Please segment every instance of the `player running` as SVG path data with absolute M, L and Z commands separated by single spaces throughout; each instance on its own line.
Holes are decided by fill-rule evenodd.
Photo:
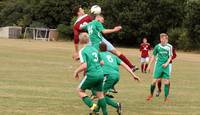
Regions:
M 86 68 L 86 74 L 84 78 L 81 82 L 78 88 L 78 93 L 81 98 L 83 101 L 90 109 L 92 111 L 97 108 L 97 106 L 87 95 L 85 91 L 87 89 L 93 89 L 97 90 L 96 95 L 98 99 L 98 106 L 102 109 L 103 113 L 103 115 L 108 115 L 106 104 L 106 103 L 103 92 L 102 93 L 103 88 L 103 84 L 104 74 L 102 68 L 100 64 L 100 57 L 98 52 L 95 48 L 90 45 L 88 45 L 89 41 L 89 37 L 87 33 L 81 33 L 80 36 L 80 43 L 84 45 L 86 45 L 80 50 L 79 54 L 81 63 L 81 65 L 75 70 L 74 75 L 76 79 L 79 79 L 79 73 L 85 70 Z
M 173 54 L 172 58 L 169 64 L 170 72 L 170 76 L 172 73 L 172 62 L 176 57 L 177 56 L 175 48 L 174 49 L 174 46 L 172 50 Z M 160 94 L 162 90 L 161 91 L 162 81 L 160 80 L 158 80 L 157 85 L 158 89 L 156 93 L 157 98 Z M 170 88 L 170 82 L 169 84 L 169 90 Z
M 140 79 L 139 77 L 135 75 L 129 67 L 128 65 L 127 65 L 118 58 L 118 57 L 107 51 L 107 46 L 103 41 L 100 45 L 100 57 L 102 60 L 103 66 L 102 66 L 105 77 L 105 81 L 103 86 L 103 90 L 104 94 L 105 94 L 118 83 L 119 79 L 120 79 L 119 74 L 119 67 L 120 65 L 124 67 L 132 76 L 134 79 L 139 81 Z M 121 103 L 115 101 L 110 98 L 109 96 L 105 95 L 105 97 L 106 103 L 114 108 L 118 109 L 117 110 L 118 115 L 121 115 Z M 98 112 L 100 110 L 96 110 L 94 113 Z
M 148 66 L 149 60 L 149 50 L 151 50 L 152 49 L 150 45 L 147 41 L 147 38 L 143 38 L 142 42 L 143 41 L 144 42 L 140 44 L 140 48 L 141 58 L 140 57 L 141 61 L 141 71 L 142 73 L 146 73 L 146 70 Z
M 104 17 L 101 15 L 96 15 L 94 20 L 86 25 L 82 26 L 80 29 L 86 30 L 88 33 L 90 37 L 90 41 L 92 45 L 93 46 L 97 49 L 99 49 L 99 45 L 102 41 L 103 42 L 107 45 L 107 50 L 119 57 L 119 58 L 131 68 L 133 72 L 137 70 L 138 70 L 138 68 L 130 62 L 126 56 L 125 56 L 115 48 L 114 47 L 114 46 L 103 37 L 103 34 L 107 34 L 115 32 L 119 32 L 122 28 L 121 26 L 117 26 L 112 29 L 105 29 L 103 25 L 104 21 Z
M 153 79 L 152 83 L 150 87 L 150 94 L 147 98 L 147 100 L 151 100 L 153 97 L 153 95 L 157 81 L 161 79 L 163 79 L 165 84 L 164 87 L 165 97 L 164 101 L 166 102 L 168 98 L 167 99 L 169 92 L 169 85 L 170 73 L 170 69 L 169 64 L 172 58 L 172 44 L 171 46 L 168 42 L 168 35 L 164 33 L 161 33 L 160 36 L 160 43 L 157 45 L 155 47 L 153 51 L 153 55 L 148 66 L 147 71 L 150 71 L 150 69 L 152 62 L 156 59 L 153 75 Z

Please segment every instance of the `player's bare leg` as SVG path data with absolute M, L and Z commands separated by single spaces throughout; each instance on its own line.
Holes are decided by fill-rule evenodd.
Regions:
M 119 51 L 115 49 L 111 50 L 110 52 L 117 56 L 125 63 L 133 70 L 133 72 L 139 69 L 139 68 L 132 64 L 126 56 L 125 56 Z

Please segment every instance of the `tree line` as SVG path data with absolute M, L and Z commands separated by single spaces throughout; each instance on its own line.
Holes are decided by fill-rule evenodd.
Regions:
M 178 49 L 187 50 L 200 49 L 200 0 L 64 0 L 66 1 L 60 0 L 0 0 L 0 26 L 10 26 L 15 25 L 24 27 L 38 27 L 57 28 L 59 32 L 60 37 L 68 39 L 73 39 L 73 33 L 72 28 L 75 18 L 72 11 L 75 5 L 81 5 L 88 11 L 91 6 L 95 4 L 100 5 L 102 9 L 102 13 L 105 18 L 105 24 L 104 24 L 106 28 L 111 28 L 117 25 L 120 25 L 124 28 L 118 33 L 108 35 L 105 37 L 115 45 L 134 46 L 138 46 L 138 45 L 143 37 L 147 37 L 149 42 L 154 45 L 158 42 L 159 38 L 159 34 L 163 32 L 168 33 L 170 38 L 170 42 Z

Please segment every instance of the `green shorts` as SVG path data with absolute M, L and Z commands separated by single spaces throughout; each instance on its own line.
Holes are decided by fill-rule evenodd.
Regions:
M 162 67 L 162 64 L 155 64 L 153 75 L 153 78 L 156 79 L 161 78 L 165 79 L 169 79 L 170 77 L 170 69 L 169 65 L 165 68 Z
M 103 92 L 105 93 L 109 91 L 111 89 L 118 83 L 119 79 L 119 75 L 117 74 L 108 74 L 110 75 L 105 75 L 105 81 L 103 85 Z
M 93 76 L 89 75 L 86 74 L 86 75 L 79 85 L 79 88 L 83 90 L 89 89 L 93 89 L 97 91 L 103 91 L 103 83 L 104 75 L 102 74 L 97 75 Z

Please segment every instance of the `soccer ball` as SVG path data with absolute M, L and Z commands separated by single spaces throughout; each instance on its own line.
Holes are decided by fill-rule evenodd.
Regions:
M 100 14 L 101 12 L 101 7 L 97 5 L 93 5 L 90 10 L 92 14 Z

